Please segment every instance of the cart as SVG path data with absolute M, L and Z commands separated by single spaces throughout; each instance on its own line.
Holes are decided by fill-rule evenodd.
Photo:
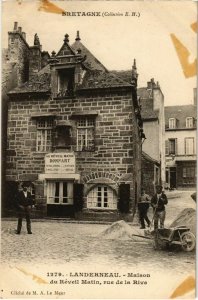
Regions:
M 168 248 L 172 245 L 176 245 L 181 246 L 184 251 L 189 252 L 194 250 L 196 244 L 196 240 L 194 235 L 187 226 L 178 226 L 178 227 L 170 228 L 158 229 L 154 231 L 154 249 L 167 248 Z

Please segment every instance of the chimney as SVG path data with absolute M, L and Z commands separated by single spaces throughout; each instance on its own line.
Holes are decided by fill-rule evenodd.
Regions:
M 14 26 L 13 31 L 17 31 L 18 27 L 18 22 L 14 22 Z
M 69 43 L 69 35 L 67 34 L 65 34 L 64 43 L 65 44 Z
M 74 40 L 79 41 L 81 40 L 80 37 L 79 31 L 77 31 L 76 39 Z
M 158 86 L 156 84 L 153 77 L 152 79 L 151 77 L 151 79 L 148 83 L 147 81 L 147 89 L 152 89 Z
M 25 41 L 26 39 L 26 33 L 24 32 L 22 32 L 22 36 Z
M 22 27 L 18 27 L 18 31 L 21 35 L 22 31 Z

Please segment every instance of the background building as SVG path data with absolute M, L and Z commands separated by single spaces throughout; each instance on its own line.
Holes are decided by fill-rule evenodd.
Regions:
M 143 135 L 142 123 L 139 104 L 137 100 L 137 71 L 134 63 L 131 77 L 132 83 L 130 84 L 111 73 L 99 62 L 81 42 L 79 32 L 73 45 L 69 45 L 69 35 L 65 35 L 64 42 L 57 54 L 53 51 L 50 58 L 48 52 L 43 52 L 37 33 L 34 38 L 34 46 L 30 47 L 25 40 L 25 35 L 21 31 L 20 27 L 15 23 L 13 32 L 9 32 L 9 40 L 7 60 L 12 61 L 12 54 L 16 57 L 18 67 L 16 75 L 20 78 L 17 87 L 8 93 L 9 97 L 7 131 L 6 168 L 6 189 L 7 193 L 4 198 L 4 211 L 10 207 L 8 200 L 13 202 L 18 187 L 22 181 L 28 181 L 36 200 L 36 215 L 44 215 L 53 216 L 115 220 L 121 217 L 132 218 L 132 211 L 140 192 L 141 170 L 141 143 Z
M 162 184 L 164 187 L 165 181 L 165 152 L 164 148 L 165 142 L 165 129 L 164 106 L 164 96 L 158 83 L 159 82 L 155 83 L 154 79 L 152 79 L 147 83 L 147 87 L 139 88 L 138 91 L 139 102 L 141 106 L 141 112 L 143 123 L 144 133 L 146 138 L 142 145 L 142 149 L 144 153 L 143 157 L 142 170 L 142 181 L 146 190 L 152 194 L 155 190 L 155 184 Z M 148 164 L 151 167 L 148 170 Z M 150 174 L 150 176 L 147 175 Z
M 166 186 L 169 188 L 191 187 L 195 187 L 196 183 L 196 123 L 197 117 L 196 88 L 194 91 L 194 103 L 191 105 L 171 106 L 165 107 L 166 131 L 165 135 L 166 139 Z

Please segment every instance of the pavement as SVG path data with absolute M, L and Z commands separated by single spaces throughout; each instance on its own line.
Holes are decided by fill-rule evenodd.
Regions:
M 195 251 L 191 252 L 185 252 L 180 249 L 172 251 L 154 251 L 152 240 L 141 239 L 143 240 L 138 242 L 133 242 L 129 239 L 104 239 L 101 234 L 104 230 L 108 228 L 109 224 L 96 224 L 77 222 L 66 220 L 32 220 L 32 235 L 27 234 L 24 221 L 20 236 L 15 234 L 17 219 L 3 219 L 1 226 L 1 263 L 3 267 L 4 281 L 3 286 L 6 287 L 7 282 L 13 282 L 12 285 L 18 291 L 20 286 L 24 291 L 24 284 L 28 287 L 32 288 L 32 281 L 39 280 L 49 281 L 48 273 L 57 271 L 69 272 L 74 270 L 88 272 L 92 271 L 113 272 L 113 271 L 122 272 L 120 276 L 125 276 L 126 272 L 148 273 L 150 277 L 148 283 L 154 290 L 160 274 L 160 279 L 163 283 L 157 288 L 161 293 L 166 293 L 177 285 L 179 281 L 185 279 L 187 276 L 195 274 Z M 173 221 L 180 211 L 187 207 L 195 208 L 195 203 L 190 197 L 191 192 L 186 192 L 178 193 L 176 197 L 168 197 L 166 225 Z M 67 286 L 62 285 L 62 289 L 67 291 L 67 296 L 61 296 L 64 298 L 73 298 L 74 294 L 78 290 L 75 285 Z M 140 298 L 145 298 L 144 289 L 140 289 L 133 286 Z M 108 292 L 103 284 L 101 298 L 105 298 Z M 94 298 L 95 286 L 89 284 L 89 290 L 92 289 L 92 297 Z M 154 299 L 153 291 L 147 290 L 147 294 Z M 8 288 L 3 297 L 10 296 L 10 292 Z M 139 224 L 137 225 L 129 224 L 135 228 L 139 228 Z M 85 289 L 84 292 L 85 298 L 89 298 Z M 131 293 L 129 288 L 128 297 L 130 298 Z M 38 283 L 35 283 L 35 288 L 38 287 Z M 152 209 L 149 212 L 152 217 Z M 111 290 L 109 295 L 113 295 Z M 113 298 L 118 298 L 115 294 Z M 40 285 L 39 289 L 44 288 Z M 68 293 L 71 289 L 71 295 Z

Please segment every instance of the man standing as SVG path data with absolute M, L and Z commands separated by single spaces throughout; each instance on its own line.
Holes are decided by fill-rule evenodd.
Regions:
M 31 226 L 30 215 L 31 209 L 34 204 L 34 202 L 30 192 L 26 190 L 28 186 L 25 182 L 24 184 L 23 182 L 22 187 L 23 190 L 19 192 L 16 201 L 16 203 L 18 211 L 18 224 L 16 234 L 20 234 L 22 226 L 22 220 L 24 216 L 26 218 L 26 222 L 27 230 L 28 234 L 32 234 L 31 230 Z
M 158 186 L 160 185 L 156 186 L 156 194 L 152 197 L 151 202 L 151 206 L 153 207 L 154 213 L 154 217 L 153 215 L 154 221 L 154 229 L 155 231 L 158 227 L 158 222 L 160 222 L 160 228 L 164 228 L 164 223 L 166 214 L 165 207 L 165 206 L 168 202 L 167 196 L 165 194 L 162 190 L 162 186 Z
M 139 216 L 141 225 L 140 229 L 145 229 L 145 222 L 143 221 L 146 221 L 149 228 L 151 222 L 150 221 L 147 215 L 148 209 L 149 209 L 150 197 L 146 194 L 144 189 L 142 188 L 141 192 L 141 196 L 140 196 L 138 204 Z

